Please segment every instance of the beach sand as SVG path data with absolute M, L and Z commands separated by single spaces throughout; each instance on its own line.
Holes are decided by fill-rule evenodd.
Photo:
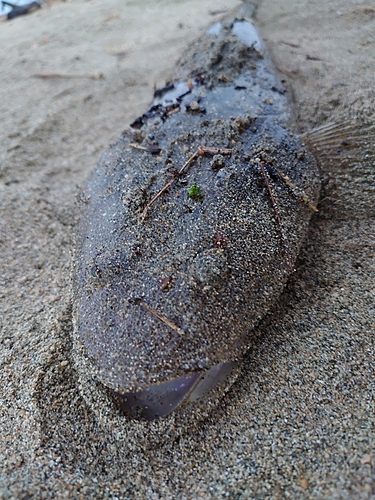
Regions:
M 120 420 L 112 428 L 100 410 L 100 401 L 91 405 L 81 396 L 71 355 L 72 309 L 72 261 L 74 227 L 80 214 L 76 198 L 103 151 L 149 105 L 154 87 L 162 87 L 184 47 L 241 2 L 226 0 L 153 1 L 109 0 L 105 2 L 80 0 L 53 4 L 22 18 L 0 24 L 1 65 L 0 80 L 0 112 L 2 127 L 0 150 L 1 351 L 0 454 L 0 498 L 172 498 L 259 498 L 375 499 L 375 296 L 374 155 L 347 165 L 322 161 L 322 191 L 318 214 L 314 215 L 297 267 L 282 297 L 259 327 L 258 340 L 248 354 L 244 368 L 237 382 L 205 422 L 164 438 L 162 423 L 158 445 L 150 447 L 148 433 L 153 424 Z M 351 118 L 374 122 L 375 4 L 352 0 L 261 1 L 254 12 L 255 20 L 288 87 L 298 128 L 305 131 L 328 122 L 338 122 Z M 50 78 L 34 78 L 35 74 L 49 74 Z

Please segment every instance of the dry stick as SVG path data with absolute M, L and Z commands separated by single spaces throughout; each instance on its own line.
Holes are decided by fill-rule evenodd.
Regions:
M 148 304 L 143 301 L 139 303 L 141 305 L 150 312 L 156 317 L 175 331 L 180 335 L 184 335 L 184 334 L 183 330 L 176 325 L 176 324 L 171 321 L 165 316 L 158 312 L 158 311 Z
M 300 197 L 305 204 L 307 204 L 312 211 L 317 212 L 319 211 L 315 205 L 311 202 L 306 193 L 292 182 L 290 178 L 278 169 L 277 170 L 277 171 L 281 178 L 285 183 L 288 187 L 290 187 L 294 195 Z M 300 193 L 297 192 L 300 191 Z
M 203 146 L 199 146 L 198 150 L 188 159 L 178 172 L 176 176 L 163 187 L 146 206 L 142 213 L 141 222 L 145 220 L 148 211 L 151 205 L 165 192 L 166 192 L 183 172 L 192 161 L 194 161 L 198 155 L 211 154 L 213 155 L 218 154 L 231 154 L 232 149 L 226 148 L 214 148 Z M 130 145 L 138 149 L 142 149 L 142 147 L 131 144 Z
M 266 183 L 275 214 L 279 227 L 287 259 L 288 264 L 292 272 L 295 271 L 292 260 L 289 242 L 285 234 L 283 226 L 282 220 L 277 207 L 277 203 L 273 193 L 269 176 L 264 166 L 264 162 L 260 162 L 261 170 Z
M 158 154 L 160 153 L 162 149 L 160 147 L 152 145 L 150 145 L 146 147 L 138 145 L 133 143 L 129 143 L 129 147 L 130 146 L 136 149 L 144 151 L 148 153 L 154 154 Z
M 134 143 L 129 143 L 129 146 L 133 147 L 133 148 L 145 151 L 147 151 L 147 148 L 136 144 Z
M 202 155 L 207 153 L 208 154 L 216 155 L 217 154 L 227 155 L 232 153 L 232 149 L 228 148 L 215 148 L 203 146 L 200 146 L 198 149 L 199 154 Z
M 87 78 L 88 79 L 103 79 L 104 77 L 103 73 L 91 74 L 74 74 L 52 73 L 37 73 L 31 75 L 32 78 L 49 79 L 60 79 L 58 78 L 67 79 L 83 79 Z
M 199 152 L 199 150 L 198 150 L 190 157 L 179 171 L 177 176 L 175 177 L 164 186 L 154 197 L 148 204 L 145 208 L 142 213 L 142 222 L 144 221 L 147 214 L 148 210 L 153 203 L 166 191 L 168 190 L 170 186 L 174 183 L 188 165 L 198 156 Z

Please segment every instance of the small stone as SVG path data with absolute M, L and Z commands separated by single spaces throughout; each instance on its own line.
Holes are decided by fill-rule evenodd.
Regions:
M 363 456 L 360 461 L 361 461 L 361 464 L 366 465 L 370 465 L 372 464 L 372 460 L 373 456 L 372 454 L 367 454 Z
M 196 101 L 192 101 L 190 104 L 190 109 L 193 111 L 198 111 L 200 110 L 200 106 L 198 102 Z
M 160 290 L 165 290 L 170 286 L 172 279 L 169 275 L 168 277 L 160 278 L 159 281 L 159 286 Z
M 214 155 L 210 165 L 212 169 L 218 170 L 219 169 L 223 168 L 225 165 L 225 159 L 223 155 L 217 154 L 219 155 Z
M 300 479 L 300 486 L 304 489 L 308 489 L 309 485 L 308 481 L 307 480 L 304 476 L 301 476 Z

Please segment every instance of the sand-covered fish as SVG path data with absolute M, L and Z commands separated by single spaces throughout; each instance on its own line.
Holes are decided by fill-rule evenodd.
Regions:
M 75 337 L 90 372 L 106 388 L 120 409 L 132 417 L 152 419 L 221 395 L 237 376 L 244 355 L 252 341 L 252 331 L 281 293 L 291 273 L 318 197 L 320 185 L 318 168 L 313 157 L 301 140 L 291 130 L 291 118 L 288 97 L 256 30 L 250 21 L 236 20 L 215 25 L 199 40 L 190 46 L 178 65 L 175 79 L 156 92 L 151 106 L 104 154 L 82 197 L 83 213 L 78 229 L 76 264 Z

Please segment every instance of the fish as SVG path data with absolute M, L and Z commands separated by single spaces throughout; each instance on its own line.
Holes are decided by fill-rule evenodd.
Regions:
M 256 28 L 250 20 L 240 18 L 215 24 L 199 39 L 189 46 L 177 65 L 175 76 L 161 89 L 155 91 L 150 107 L 132 123 L 102 156 L 98 166 L 81 195 L 81 217 L 77 230 L 74 270 L 74 338 L 77 370 L 83 370 L 83 377 L 94 377 L 108 398 L 121 413 L 132 419 L 154 420 L 207 404 L 223 397 L 240 373 L 243 359 L 253 341 L 257 325 L 279 298 L 296 265 L 296 261 L 319 197 L 320 177 L 317 161 L 303 139 L 293 128 L 292 108 L 288 93 Z M 319 142 L 320 134 L 316 133 L 310 141 Z
M 18 5 L 11 3 L 7 1 L 1 1 L 2 6 L 7 6 L 11 8 L 11 10 L 7 15 L 7 19 L 10 20 L 16 17 L 23 15 L 25 15 L 37 9 L 41 8 L 41 4 L 39 2 L 35 1 L 22 5 Z

